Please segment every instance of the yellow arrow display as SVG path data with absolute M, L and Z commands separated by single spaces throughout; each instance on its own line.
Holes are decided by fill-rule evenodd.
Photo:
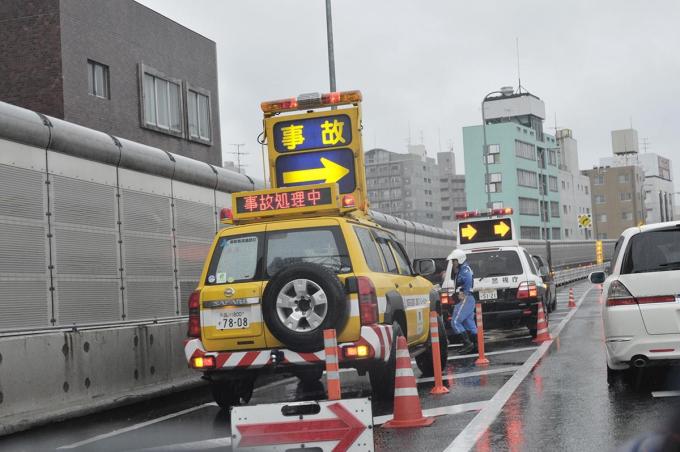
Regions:
M 324 183 L 336 183 L 350 172 L 350 170 L 326 158 L 320 158 L 320 162 L 323 166 L 319 168 L 291 171 L 283 173 L 283 184 L 291 184 L 318 181 L 324 181 Z
M 504 222 L 502 221 L 497 224 L 494 224 L 494 233 L 495 235 L 499 235 L 501 237 L 505 237 L 505 236 L 510 230 L 511 228 Z
M 469 224 L 462 228 L 461 229 L 461 233 L 463 238 L 470 240 L 477 234 L 477 230 L 471 225 Z

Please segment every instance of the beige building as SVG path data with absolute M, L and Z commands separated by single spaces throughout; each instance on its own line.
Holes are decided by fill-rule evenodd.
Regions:
M 645 222 L 644 203 L 644 171 L 638 166 L 623 166 L 619 167 L 598 167 L 581 172 L 589 177 L 592 197 L 593 220 L 595 227 L 595 237 L 599 239 L 616 239 L 626 228 L 639 225 Z

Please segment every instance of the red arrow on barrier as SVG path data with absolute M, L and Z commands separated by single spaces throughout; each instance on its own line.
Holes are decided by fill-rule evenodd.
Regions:
M 236 427 L 241 435 L 239 447 L 252 447 L 257 446 L 334 441 L 340 441 L 334 448 L 332 452 L 343 452 L 348 450 L 349 448 L 366 429 L 366 426 L 362 423 L 339 402 L 328 406 L 329 410 L 335 414 L 337 418 L 301 421 L 297 420 L 288 422 L 246 425 L 240 425 Z

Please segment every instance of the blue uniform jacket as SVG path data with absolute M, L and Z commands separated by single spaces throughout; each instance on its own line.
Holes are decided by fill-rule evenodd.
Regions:
M 472 296 L 472 291 L 474 282 L 473 279 L 473 272 L 467 263 L 463 263 L 459 268 L 456 278 L 456 289 L 458 290 L 462 289 L 466 296 Z

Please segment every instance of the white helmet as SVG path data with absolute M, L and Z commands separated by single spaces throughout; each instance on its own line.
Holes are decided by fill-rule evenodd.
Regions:
M 463 264 L 466 260 L 466 254 L 463 250 L 459 249 L 456 249 L 448 256 L 447 260 L 457 260 L 459 264 Z

